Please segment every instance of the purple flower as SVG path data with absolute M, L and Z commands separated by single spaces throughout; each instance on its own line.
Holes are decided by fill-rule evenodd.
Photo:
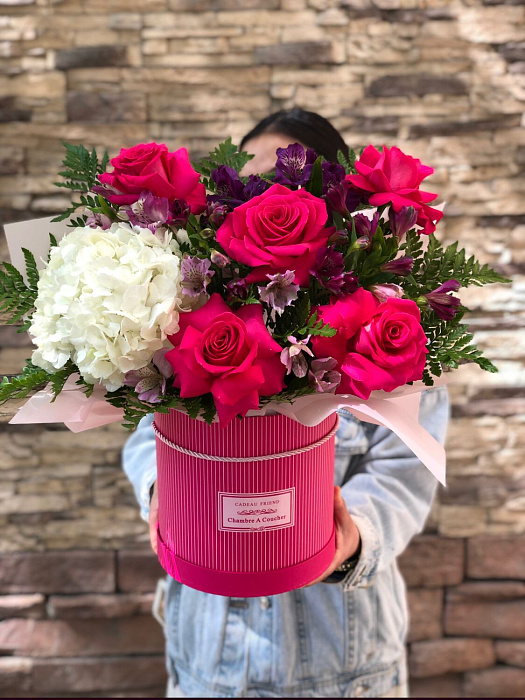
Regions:
M 110 228 L 113 222 L 109 217 L 102 213 L 89 211 L 89 214 L 85 222 L 86 226 L 93 228 L 102 228 L 104 231 Z
M 375 235 L 379 222 L 379 214 L 376 210 L 371 220 L 366 214 L 357 214 L 352 218 L 355 225 L 356 235 L 360 238 L 368 239 L 370 247 L 374 235 Z
M 348 180 L 344 180 L 338 184 L 330 186 L 327 190 L 326 195 L 326 202 L 329 210 L 335 211 L 344 217 L 348 217 L 350 213 L 354 212 L 361 201 L 362 196 L 358 190 L 356 190 Z
M 310 272 L 324 287 L 323 278 L 331 278 L 335 276 L 339 276 L 343 273 L 344 267 L 344 258 L 342 253 L 336 250 L 334 245 L 325 248 L 321 248 L 316 252 L 315 263 Z
M 171 215 L 169 202 L 167 198 L 161 198 L 154 196 L 150 191 L 143 191 L 137 201 L 132 204 L 121 207 L 120 212 L 126 215 L 132 225 L 150 229 L 154 234 L 156 229 L 164 225 L 172 219 Z
M 189 296 L 196 297 L 206 292 L 206 288 L 215 272 L 210 270 L 211 261 L 207 259 L 201 259 L 197 257 L 185 257 L 182 261 L 181 265 L 182 285 L 182 291 Z
M 133 387 L 137 393 L 140 400 L 150 403 L 158 403 L 165 392 L 166 388 L 166 380 L 173 375 L 173 369 L 169 362 L 166 360 L 165 355 L 169 348 L 162 348 L 154 354 L 152 359 L 153 363 L 159 371 L 149 366 L 127 372 L 124 381 L 124 386 Z
M 311 362 L 311 367 L 308 373 L 308 380 L 310 386 L 320 393 L 334 393 L 341 380 L 341 374 L 334 369 L 338 364 L 336 360 L 330 356 L 326 358 L 316 359 Z
M 410 206 L 409 207 L 403 206 L 398 213 L 391 206 L 389 213 L 389 221 L 392 234 L 397 237 L 400 242 L 403 239 L 406 233 L 415 226 L 417 219 L 417 212 L 414 207 Z
M 220 204 L 217 202 L 209 202 L 207 208 L 206 214 L 208 219 L 210 223 L 217 227 L 221 225 L 228 211 L 228 207 L 226 205 Z
M 211 177 L 215 184 L 217 189 L 217 194 L 208 196 L 208 200 L 211 204 L 215 204 L 225 206 L 227 210 L 231 210 L 248 200 L 263 193 L 271 185 L 257 175 L 250 175 L 246 184 L 244 184 L 237 172 L 232 167 L 221 165 L 211 173 Z
M 348 243 L 348 233 L 344 230 L 336 230 L 328 239 L 328 243 L 335 245 L 345 244 Z
M 424 295 L 423 296 L 437 315 L 444 320 L 451 320 L 457 312 L 461 302 L 459 298 L 447 293 L 459 290 L 460 285 L 455 279 L 450 279 L 431 292 Z
M 169 223 L 171 225 L 178 228 L 184 228 L 186 225 L 189 217 L 191 213 L 191 209 L 185 200 L 178 199 L 173 202 L 171 212 Z
M 404 293 L 403 289 L 399 285 L 388 283 L 382 284 L 375 284 L 370 287 L 369 290 L 380 302 L 383 302 L 390 298 L 401 298 Z
M 310 176 L 311 168 L 309 172 L 304 171 L 306 165 L 312 166 L 317 157 L 315 153 L 312 149 L 305 150 L 303 146 L 298 143 L 294 143 L 284 148 L 278 148 L 276 152 L 277 157 L 276 166 L 275 182 L 283 185 L 292 186 L 302 186 L 306 184 Z
M 336 277 L 332 277 L 325 285 L 326 289 L 336 296 L 344 296 L 353 293 L 358 287 L 358 277 L 351 271 L 342 274 Z
M 258 287 L 261 300 L 265 302 L 280 314 L 283 313 L 285 307 L 291 304 L 297 297 L 297 293 L 299 289 L 299 285 L 293 283 L 295 276 L 295 271 L 288 270 L 284 273 L 278 273 L 273 275 L 267 274 L 266 276 L 270 281 L 266 287 Z
M 412 271 L 413 265 L 413 258 L 409 256 L 402 256 L 386 263 L 381 266 L 380 271 L 394 274 L 400 276 L 404 277 L 410 275 Z
M 228 292 L 228 301 L 245 301 L 248 297 L 249 290 L 249 286 L 245 278 L 238 278 L 232 280 L 226 284 L 226 288 Z
M 322 180 L 323 184 L 322 189 L 322 195 L 326 195 L 330 189 L 335 188 L 344 181 L 346 175 L 344 166 L 327 161 L 321 161 Z M 308 182 L 313 168 L 313 163 L 308 163 L 305 167 L 303 173 L 304 183 Z
M 232 208 L 241 204 L 244 202 L 244 185 L 235 169 L 226 165 L 221 165 L 211 172 L 211 178 L 216 186 L 217 194 L 209 197 L 209 201 L 225 205 Z
M 286 366 L 287 370 L 286 375 L 291 373 L 300 378 L 304 377 L 308 370 L 308 366 L 307 361 L 303 353 L 306 353 L 313 357 L 313 352 L 307 345 L 310 339 L 310 336 L 302 340 L 297 340 L 293 335 L 286 338 L 291 345 L 283 349 L 280 356 L 281 362 Z

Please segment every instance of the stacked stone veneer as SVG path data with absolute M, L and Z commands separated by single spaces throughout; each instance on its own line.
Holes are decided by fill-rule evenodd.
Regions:
M 525 401 L 524 397 L 525 237 L 525 135 L 522 128 L 525 93 L 525 6 L 517 0 L 119 0 L 0 0 L 3 12 L 0 22 L 0 203 L 5 221 L 49 215 L 65 206 L 64 194 L 52 185 L 62 157 L 61 140 L 116 150 L 141 141 L 166 141 L 172 149 L 185 144 L 196 157 L 230 133 L 236 139 L 269 111 L 297 104 L 330 117 L 351 145 L 395 143 L 437 168 L 431 185 L 449 205 L 440 236 L 447 241 L 458 238 L 468 250 L 513 278 L 513 285 L 471 290 L 464 297 L 478 341 L 501 369 L 497 376 L 464 367 L 451 388 L 453 414 L 448 441 L 448 490 L 441 489 L 426 530 L 402 557 L 412 616 L 410 654 L 413 694 L 426 697 L 523 697 L 525 693 Z M 162 632 L 148 612 L 159 568 L 147 549 L 147 536 L 118 461 L 125 434 L 118 426 L 76 436 L 56 426 L 12 427 L 0 424 L 0 617 L 0 694 L 8 696 L 143 696 L 163 692 Z M 1 329 L 0 371 L 17 371 L 28 352 L 26 338 Z

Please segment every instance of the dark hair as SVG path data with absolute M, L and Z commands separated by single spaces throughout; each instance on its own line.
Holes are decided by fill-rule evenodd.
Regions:
M 348 148 L 341 135 L 328 120 L 316 113 L 297 108 L 287 110 L 281 110 L 266 117 L 261 121 L 243 137 L 240 146 L 240 151 L 248 141 L 264 133 L 277 134 L 283 134 L 289 137 L 294 141 L 299 141 L 305 146 L 310 148 L 330 162 L 337 162 L 337 153 L 340 149 L 347 156 Z

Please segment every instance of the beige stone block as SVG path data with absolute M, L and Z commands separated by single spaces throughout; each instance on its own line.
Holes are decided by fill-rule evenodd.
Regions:
M 332 26 L 346 26 L 349 22 L 349 18 L 346 12 L 338 8 L 334 7 L 335 8 L 329 8 L 319 13 L 317 17 L 317 23 L 321 26 L 331 27 Z
M 61 596 L 63 595 L 51 595 L 47 604 L 47 613 L 50 618 L 109 618 L 128 617 L 140 614 L 146 615 L 150 613 L 154 597 L 154 593 L 138 593 L 120 594 L 90 594 Z
M 492 43 L 496 44 L 514 41 L 522 41 L 525 37 L 525 8 L 518 6 L 502 5 L 493 7 L 477 7 L 463 8 L 457 15 L 457 26 L 460 35 L 472 42 L 481 43 Z
M 293 11 L 304 10 L 306 7 L 306 0 L 281 0 L 281 9 L 285 11 Z
M 201 38 L 230 37 L 238 37 L 242 36 L 244 32 L 242 27 L 222 27 L 212 26 L 204 28 L 181 28 L 177 26 L 161 26 L 155 27 L 146 27 L 141 33 L 142 39 L 152 40 L 157 39 L 178 39 Z
M 523 689 L 525 686 L 525 670 L 517 668 L 505 667 L 494 667 L 496 668 L 470 672 L 465 675 L 464 689 L 465 697 L 477 698 L 481 696 L 499 698 L 503 697 L 508 698 L 518 698 L 523 697 Z
M 412 644 L 410 650 L 409 668 L 412 676 L 417 678 L 443 675 L 447 673 L 454 673 L 491 667 L 495 664 L 496 660 L 492 639 L 476 639 L 460 638 L 458 639 L 441 639 L 420 641 Z
M 440 638 L 442 634 L 443 594 L 442 590 L 438 589 L 409 589 L 407 594 L 409 610 L 409 623 L 408 642 L 412 642 L 425 639 Z
M 143 55 L 147 56 L 152 55 L 167 54 L 169 47 L 168 41 L 165 39 L 154 39 L 144 41 L 141 46 Z
M 498 661 L 512 666 L 525 668 L 525 642 L 521 641 L 512 642 L 501 640 L 497 640 L 495 646 L 496 654 Z
M 488 509 L 476 506 L 451 506 L 442 504 L 439 513 L 439 521 L 438 530 L 441 535 L 448 537 L 471 537 L 486 532 L 488 523 Z
M 32 680 L 33 660 L 29 658 L 13 656 L 0 657 L 0 688 L 4 697 L 8 697 L 8 693 L 24 693 L 32 690 Z
M 222 67 L 245 66 L 251 65 L 251 53 L 246 52 L 244 53 L 234 53 L 222 55 L 216 54 L 190 54 L 172 53 L 168 55 L 152 56 L 144 56 L 144 66 L 149 67 L 156 66 L 160 67 L 185 68 L 209 68 L 217 65 Z
M 109 27 L 112 29 L 121 31 L 122 30 L 129 31 L 131 30 L 136 31 L 141 29 L 143 25 L 142 15 L 139 13 L 122 12 L 124 13 L 117 13 L 109 15 Z
M 197 13 L 179 12 L 148 12 L 142 15 L 144 29 L 153 28 L 173 28 L 198 30 L 205 28 L 217 26 L 217 15 L 213 12 L 201 12 Z M 229 25 L 234 23 L 223 21 L 221 24 Z M 233 14 L 231 13 L 221 13 L 221 16 Z M 242 17 L 245 13 L 241 12 L 237 14 Z M 145 32 L 144 36 L 150 39 Z M 236 23 L 242 25 L 242 21 Z M 247 15 L 252 13 L 246 13 Z
M 25 73 L 10 79 L 0 78 L 0 91 L 5 95 L 12 95 L 17 97 L 48 98 L 61 96 L 65 92 L 66 86 L 65 75 L 61 72 L 53 71 L 35 74 Z
M 45 616 L 45 598 L 42 594 L 38 594 L 0 595 L 0 620 L 9 617 L 40 618 Z
M 33 495 L 20 494 L 2 500 L 0 503 L 0 513 L 3 514 L 59 512 L 66 510 L 69 506 L 69 501 L 67 497 L 53 494 L 37 495 Z
M 295 24 L 305 27 L 315 26 L 316 18 L 316 13 L 310 10 L 305 10 L 301 12 L 277 11 L 248 11 L 236 12 L 224 11 L 217 14 L 215 18 L 215 22 L 220 25 L 241 26 L 249 27 L 254 26 L 264 26 L 281 27 L 285 28 Z
M 399 560 L 400 569 L 409 587 L 441 588 L 445 585 L 454 585 L 462 582 L 464 575 L 464 544 L 462 540 L 445 538 L 432 535 L 422 535 L 413 540 L 408 548 L 401 556 Z

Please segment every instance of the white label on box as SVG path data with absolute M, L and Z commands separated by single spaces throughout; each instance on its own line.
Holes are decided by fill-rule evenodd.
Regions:
M 252 531 L 266 531 L 294 526 L 295 492 L 295 487 L 281 491 L 258 494 L 235 494 L 219 492 L 218 496 L 219 500 L 218 504 L 219 530 Z

